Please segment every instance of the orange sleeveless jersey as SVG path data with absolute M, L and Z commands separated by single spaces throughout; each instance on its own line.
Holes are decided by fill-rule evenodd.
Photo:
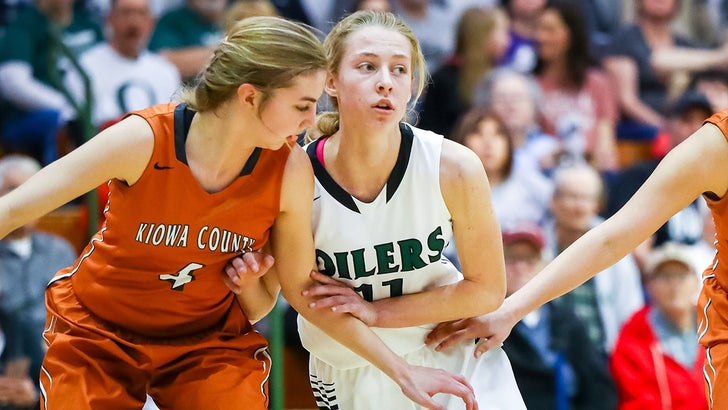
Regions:
M 243 168 L 239 177 L 228 187 L 218 193 L 207 193 L 193 176 L 187 164 L 184 144 L 193 114 L 185 105 L 166 104 L 131 113 L 146 119 L 154 131 L 154 148 L 152 156 L 140 178 L 132 187 L 119 180 L 111 180 L 108 200 L 105 212 L 106 222 L 89 243 L 73 267 L 60 271 L 53 281 L 70 277 L 75 294 L 85 307 L 102 319 L 136 333 L 153 337 L 172 337 L 191 334 L 207 329 L 221 321 L 235 299 L 223 282 L 222 272 L 226 263 L 241 252 L 258 250 L 267 242 L 270 229 L 279 211 L 280 189 L 284 167 L 290 151 L 287 145 L 276 151 L 256 149 Z
M 701 344 L 707 347 L 720 343 L 728 343 L 728 298 L 726 294 L 728 287 L 728 195 L 724 195 L 720 200 L 712 200 L 706 196 L 706 201 L 711 211 L 716 231 L 716 255 L 712 264 L 703 274 L 704 284 L 699 304 L 699 319 L 703 319 L 703 327 L 701 331 Z M 728 110 L 723 110 L 709 117 L 706 122 L 717 125 L 728 141 Z M 714 315 L 721 317 L 710 317 Z

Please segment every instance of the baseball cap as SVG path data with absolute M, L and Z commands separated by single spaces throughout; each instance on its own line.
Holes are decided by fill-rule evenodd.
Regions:
M 518 225 L 503 229 L 502 236 L 504 246 L 520 241 L 527 241 L 534 245 L 539 250 L 543 250 L 545 243 L 543 230 L 538 225 L 532 224 L 520 224 Z
M 675 101 L 670 110 L 672 115 L 679 116 L 684 114 L 692 109 L 700 109 L 706 112 L 708 116 L 712 114 L 713 110 L 709 101 L 705 95 L 697 91 L 689 90 L 684 93 Z
M 645 276 L 652 276 L 661 265 L 668 262 L 677 262 L 684 265 L 693 271 L 693 260 L 690 253 L 690 249 L 685 245 L 673 242 L 667 242 L 653 250 L 648 257 L 645 269 Z

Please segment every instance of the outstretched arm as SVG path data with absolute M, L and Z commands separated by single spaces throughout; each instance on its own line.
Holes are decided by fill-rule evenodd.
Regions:
M 523 287 L 507 298 L 496 312 L 477 318 L 476 323 L 462 323 L 450 324 L 451 328 L 436 329 L 429 337 L 429 343 L 445 343 L 444 348 L 459 338 L 448 335 L 471 324 L 470 331 L 487 340 L 482 341 L 478 349 L 481 353 L 503 342 L 515 324 L 527 314 L 547 302 L 575 288 L 596 274 L 620 260 L 651 235 L 673 215 L 686 206 L 702 193 L 707 192 L 721 198 L 728 188 L 728 160 L 728 143 L 718 128 L 711 124 L 706 124 L 685 141 L 671 151 L 635 195 L 613 216 L 581 237 L 559 255 Z
M 113 178 L 123 180 L 131 185 L 138 179 L 150 159 L 154 145 L 152 129 L 145 120 L 137 116 L 131 116 L 103 131 L 89 141 L 65 156 L 42 169 L 21 186 L 0 198 L 0 239 L 16 228 L 36 219 Z
M 361 321 L 350 315 L 333 312 L 328 309 L 312 309 L 309 305 L 312 299 L 303 295 L 303 291 L 313 284 L 308 274 L 314 266 L 314 248 L 311 225 L 313 189 L 313 173 L 307 157 L 300 148 L 295 147 L 291 153 L 284 176 L 280 213 L 271 232 L 271 245 L 283 294 L 290 304 L 303 316 L 330 336 L 373 364 L 396 382 L 410 399 L 430 409 L 443 409 L 430 397 L 437 393 L 449 393 L 463 398 L 469 410 L 477 408 L 472 389 L 462 376 L 454 375 L 442 370 L 413 366 L 390 350 L 378 336 Z

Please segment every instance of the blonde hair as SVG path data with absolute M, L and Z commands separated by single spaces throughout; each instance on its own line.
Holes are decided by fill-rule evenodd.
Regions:
M 416 102 L 423 92 L 427 78 L 424 59 L 419 43 L 411 28 L 394 14 L 390 12 L 367 10 L 362 10 L 349 15 L 334 26 L 324 41 L 324 48 L 328 62 L 328 72 L 335 74 L 339 73 L 340 64 L 347 45 L 347 40 L 354 32 L 367 27 L 378 26 L 402 34 L 407 40 L 411 46 L 412 68 L 416 82 L 412 98 L 409 104 L 407 117 L 413 115 Z M 339 128 L 339 120 L 338 103 L 335 97 L 329 97 L 334 111 L 324 112 L 317 117 L 317 129 L 307 133 L 306 138 L 309 142 L 321 135 L 333 135 Z
M 232 98 L 241 84 L 251 84 L 263 93 L 262 109 L 275 89 L 289 87 L 297 76 L 326 68 L 326 60 L 321 43 L 309 28 L 299 23 L 277 17 L 259 16 L 247 18 L 236 23 L 228 32 L 226 38 L 219 43 L 210 62 L 198 76 L 194 85 L 183 90 L 181 98 L 192 109 L 199 112 L 213 111 Z
M 458 83 L 458 94 L 461 100 L 467 107 L 472 104 L 474 92 L 477 85 L 483 77 L 494 65 L 494 56 L 489 55 L 484 44 L 488 43 L 498 24 L 507 24 L 507 14 L 500 9 L 471 8 L 463 12 L 457 26 L 455 54 L 461 59 L 462 63 L 460 77 Z

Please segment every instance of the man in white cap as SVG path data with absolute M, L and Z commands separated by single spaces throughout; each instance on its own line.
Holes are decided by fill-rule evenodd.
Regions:
M 699 285 L 699 281 L 693 267 L 693 259 L 688 247 L 674 242 L 667 242 L 650 253 L 643 278 L 649 301 L 648 305 L 634 315 L 623 327 L 611 359 L 611 368 L 619 393 L 620 408 L 633 408 L 646 409 L 669 408 L 688 410 L 708 410 L 708 405 L 705 397 L 702 370 L 705 353 L 694 335 L 698 332 L 695 305 L 695 295 Z

